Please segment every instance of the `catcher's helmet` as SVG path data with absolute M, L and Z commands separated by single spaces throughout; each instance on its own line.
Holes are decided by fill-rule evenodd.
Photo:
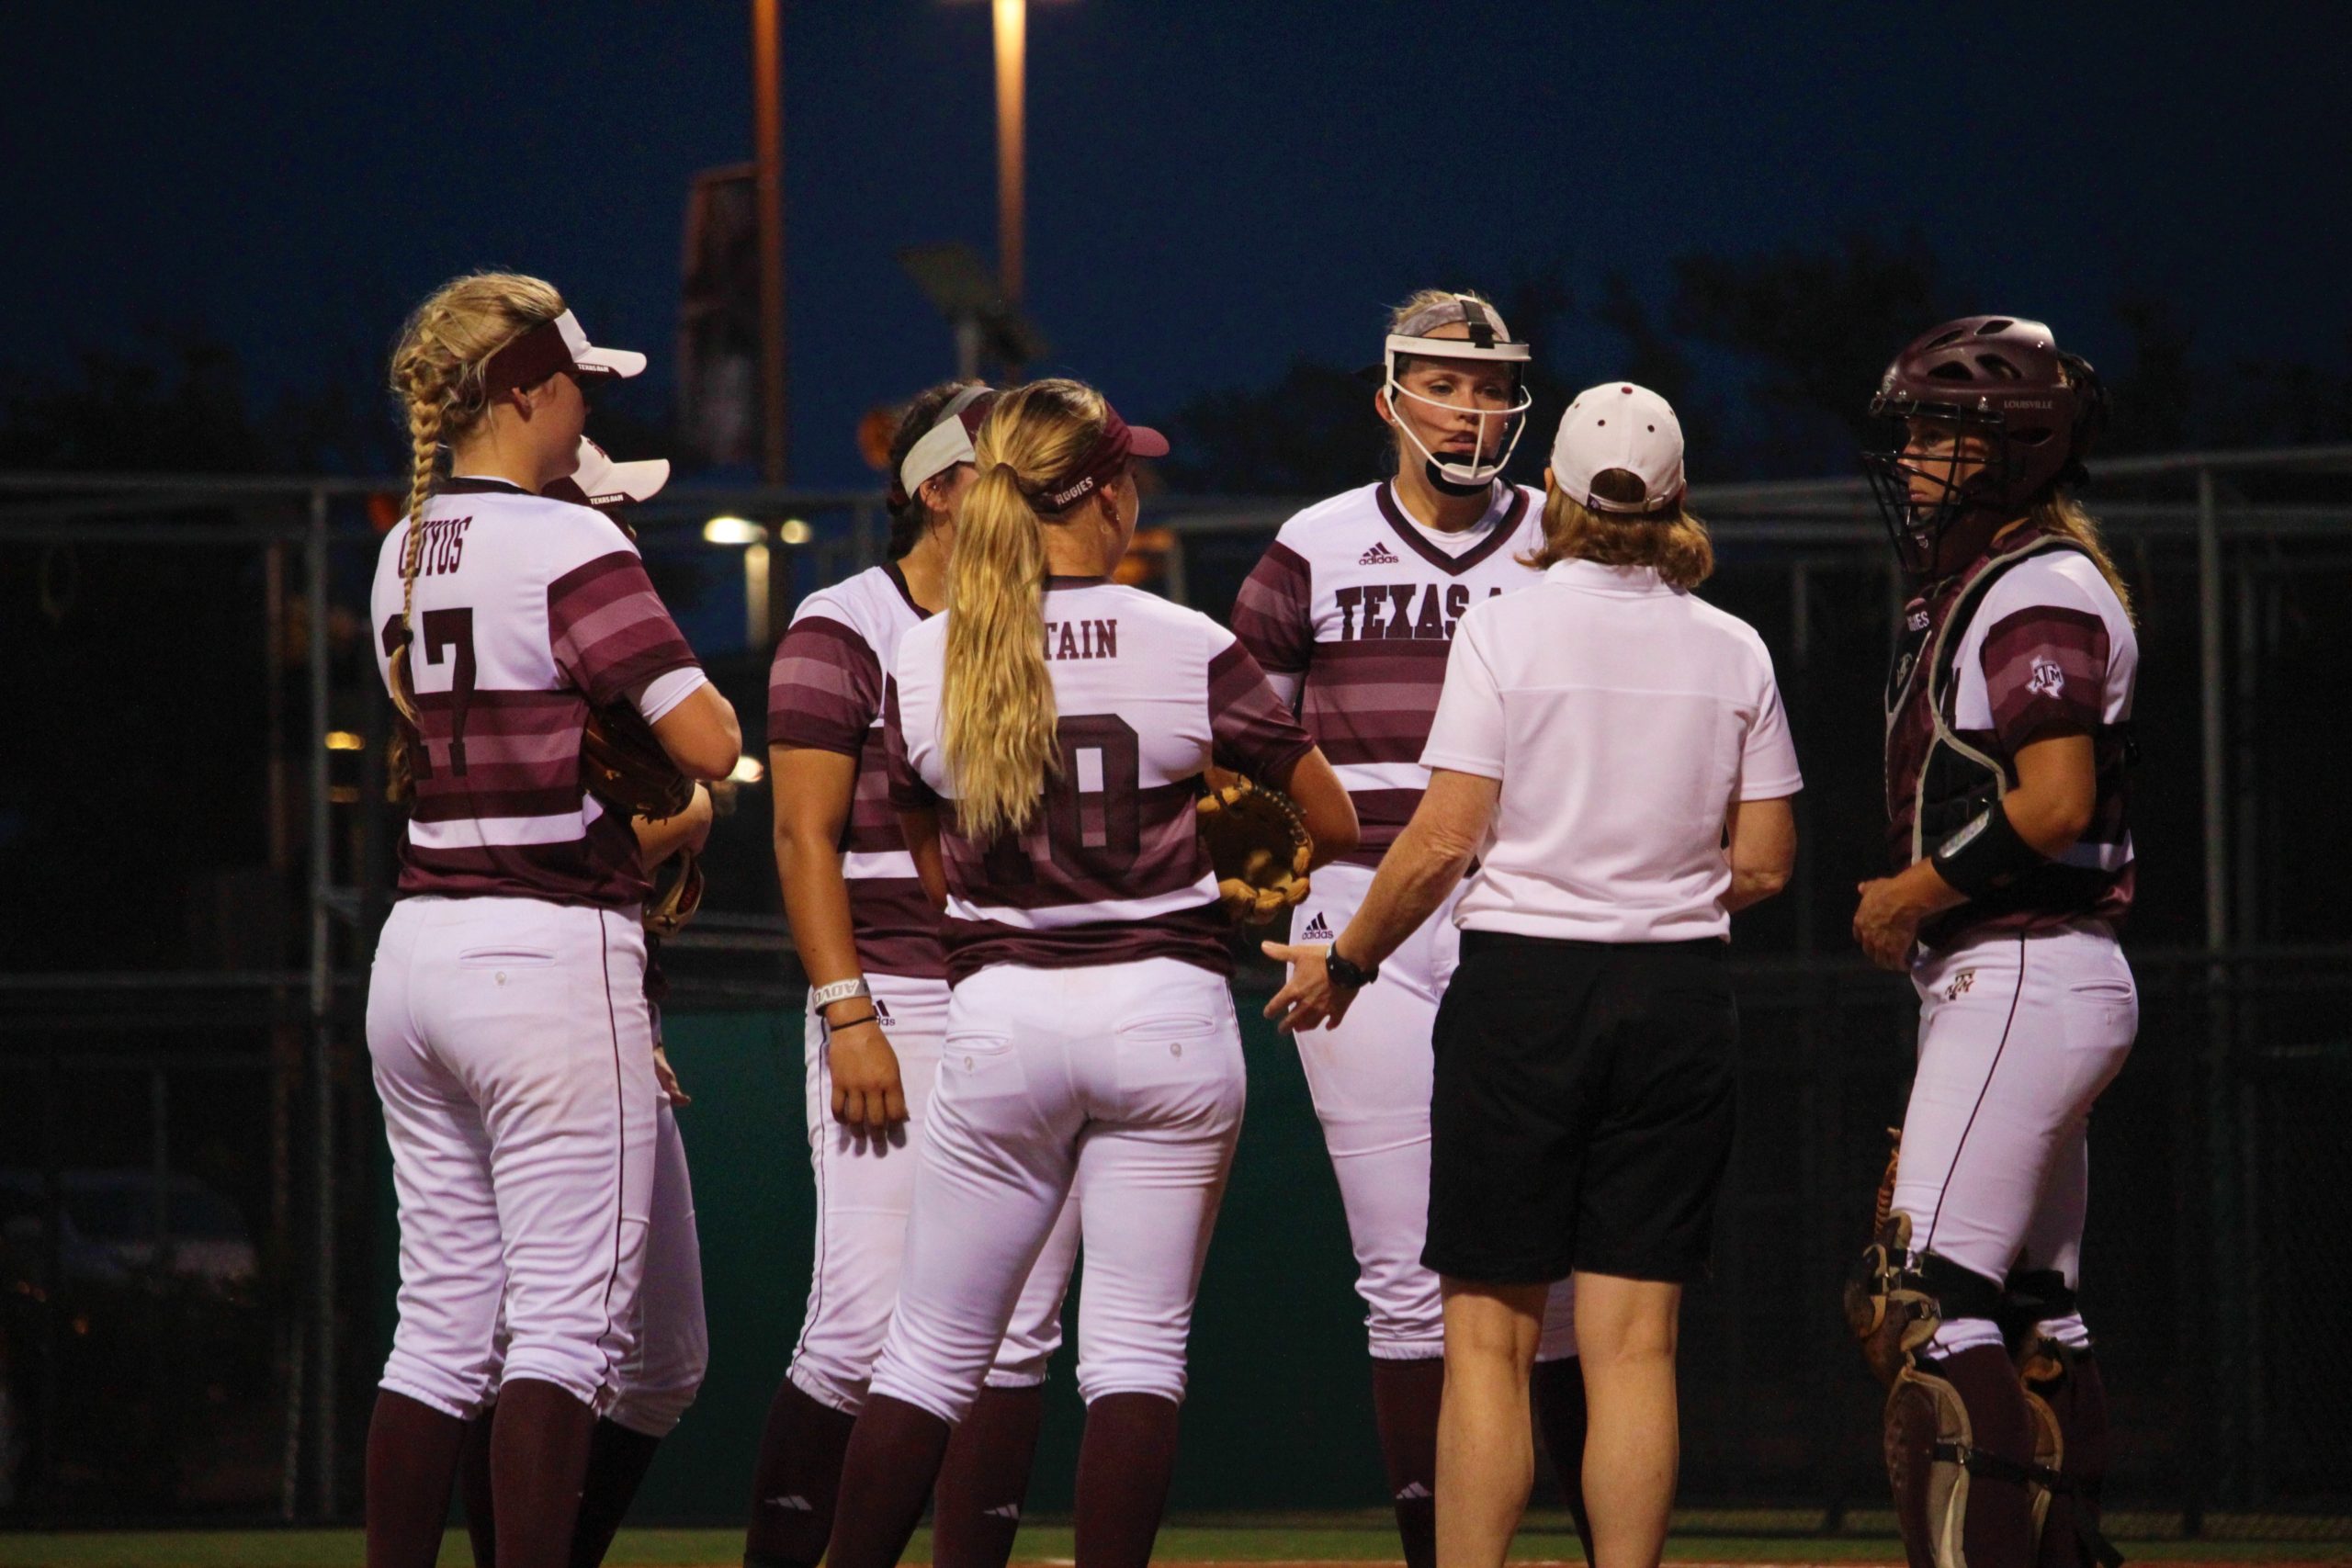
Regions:
M 2106 400 L 2098 378 L 2086 359 L 2058 349 L 2047 325 L 2010 315 L 1963 317 L 1931 329 L 1905 347 L 1888 367 L 1870 406 L 1871 416 L 1887 424 L 1886 443 L 1861 459 L 1898 554 L 1916 577 L 1937 578 L 1967 565 L 1992 529 L 2017 517 L 2052 491 L 2083 480 L 2083 462 L 2105 421 Z M 1963 478 L 1961 444 L 1931 458 L 1905 451 L 1908 421 L 1948 423 L 1959 437 L 1976 436 L 1984 445 L 1983 461 Z M 1915 500 L 1911 480 L 1922 474 L 1942 486 L 1933 502 Z

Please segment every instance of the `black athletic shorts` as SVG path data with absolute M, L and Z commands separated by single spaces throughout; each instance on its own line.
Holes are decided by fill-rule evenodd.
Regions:
M 1713 1214 L 1734 1134 L 1737 1016 L 1722 941 L 1607 944 L 1471 931 L 1463 933 L 1461 963 L 1446 991 L 1434 1025 L 1431 1179 L 1424 1265 L 1449 1278 L 1486 1283 L 1548 1283 L 1577 1270 L 1680 1283 L 1705 1277 Z

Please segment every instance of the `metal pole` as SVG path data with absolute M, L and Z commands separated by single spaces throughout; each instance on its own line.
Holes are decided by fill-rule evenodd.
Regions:
M 2204 468 L 2197 475 L 2200 664 L 2200 701 L 2207 946 L 2217 953 L 2227 946 L 2229 929 L 2229 891 L 2228 807 L 2225 796 L 2224 630 L 2222 567 L 2212 470 Z
M 993 0 L 998 145 L 999 244 L 1000 280 L 1007 303 L 1019 304 L 1024 285 L 1024 220 L 1025 0 Z
M 335 1211 L 334 1097 L 332 1050 L 332 855 L 329 756 L 322 740 L 329 726 L 330 670 L 328 657 L 328 498 L 322 490 L 311 493 L 307 553 L 309 720 L 304 737 L 309 761 L 310 867 L 309 1065 L 313 1094 L 314 1234 L 311 1260 L 312 1353 L 316 1359 L 311 1397 L 315 1462 L 313 1480 L 314 1511 L 323 1520 L 336 1516 L 335 1388 Z
M 2235 1198 L 2237 1131 L 2231 1032 L 2233 974 L 2228 960 L 2229 899 L 2224 700 L 2224 611 L 2222 554 L 2212 471 L 2202 468 L 2197 473 L 2200 724 L 2207 965 L 2204 976 L 2208 1027 L 2205 1094 L 2213 1325 L 2209 1408 L 2211 1412 L 2214 1492 L 2224 1505 L 2240 1500 L 2245 1478 L 2245 1333 L 2242 1219 Z
M 784 484 L 788 471 L 789 437 L 784 238 L 780 0 L 754 0 L 752 52 L 754 64 L 756 190 L 760 257 L 761 357 L 763 425 L 763 476 L 769 485 Z

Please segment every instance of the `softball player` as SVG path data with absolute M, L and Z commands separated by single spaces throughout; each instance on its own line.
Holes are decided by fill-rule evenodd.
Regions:
M 1455 624 L 1473 604 L 1541 580 L 1526 559 L 1544 547 L 1544 496 L 1500 478 L 1524 423 L 1526 344 L 1511 339 L 1493 306 L 1474 295 L 1424 290 L 1393 313 L 1374 410 L 1393 430 L 1398 468 L 1394 479 L 1339 494 L 1290 518 L 1238 593 L 1233 628 L 1329 756 L 1363 824 L 1360 848 L 1321 874 L 1292 919 L 1295 942 L 1326 943 L 1352 919 L 1387 848 L 1411 817 L 1430 777 L 1420 760 L 1438 703 Z M 1459 956 L 1455 895 L 1411 934 L 1343 1023 L 1297 1035 L 1300 1057 L 1337 1175 L 1366 1304 L 1376 1420 L 1396 1515 L 1410 1568 L 1433 1562 L 1436 1431 L 1444 1371 L 1439 1277 L 1422 1264 L 1430 1188 L 1431 1033 L 1439 999 Z M 1564 1281 L 1550 1299 L 1534 1385 L 1548 1445 L 1572 1504 L 1582 1448 L 1584 1397 L 1574 1337 L 1571 1285 Z
M 923 892 L 888 797 L 882 728 L 883 685 L 902 636 L 944 604 L 956 504 L 973 482 L 972 437 L 994 398 L 984 387 L 946 384 L 919 396 L 903 418 L 892 449 L 893 560 L 806 597 L 776 650 L 770 676 L 769 728 L 777 863 L 798 953 L 812 983 L 806 1034 L 808 1133 L 819 1205 L 815 1275 L 792 1365 L 773 1401 L 755 1468 L 747 1568 L 814 1568 L 831 1530 L 842 1452 L 879 1354 L 898 1286 L 905 1228 L 950 999 L 937 909 Z M 1060 1342 L 1060 1309 L 1078 1241 L 1074 1212 L 1049 1236 L 988 1374 L 988 1386 L 962 1423 L 941 1475 L 934 1510 L 934 1562 L 945 1568 L 1001 1568 L 1012 1551 L 1042 1415 L 1046 1365 Z
M 594 1568 L 601 1562 L 658 1450 L 698 1393 L 708 1360 L 702 1276 L 691 1181 L 675 1111 L 692 1102 L 676 1079 L 662 1043 L 660 1007 L 667 989 L 654 940 L 649 932 L 645 995 L 651 1010 L 657 1086 L 656 1142 L 644 1269 L 635 1308 L 634 1349 L 618 1369 L 619 1393 L 595 1427 L 571 1547 L 571 1568 Z M 542 495 L 596 507 L 627 529 L 621 508 L 658 494 L 671 473 L 665 458 L 614 463 L 594 441 L 582 437 L 575 472 L 548 484 Z M 495 1562 L 495 1509 L 490 1449 L 495 1402 L 473 1421 L 459 1477 L 468 1529 L 477 1564 Z M 649 877 L 680 851 L 701 852 L 714 817 L 710 789 L 698 784 L 688 810 L 658 823 L 640 817 L 633 822 L 642 864 Z M 503 1368 L 506 1339 L 502 1326 L 496 1354 Z
M 741 741 L 731 709 L 705 679 L 625 536 L 595 511 L 540 495 L 576 466 L 587 378 L 639 371 L 644 356 L 594 347 L 553 288 L 534 278 L 488 273 L 455 280 L 412 315 L 392 362 L 414 446 L 411 514 L 381 551 L 372 598 L 385 682 L 401 713 L 402 759 L 414 796 L 392 911 L 380 938 L 368 993 L 368 1043 L 393 1159 L 401 1237 L 399 1319 L 368 1434 L 367 1509 L 371 1565 L 433 1562 L 468 1423 L 492 1395 L 502 1305 L 508 1337 L 492 1443 L 497 1557 L 504 1568 L 553 1568 L 567 1562 L 597 1416 L 612 1408 L 630 1354 L 655 1164 L 657 1086 L 638 907 L 648 887 L 632 824 L 581 788 L 577 753 L 591 703 L 633 702 L 683 771 L 707 779 L 729 771 Z M 436 485 L 438 449 L 447 445 L 454 478 Z
M 2095 1529 L 2108 1441 L 2104 1386 L 2075 1296 L 2087 1190 L 2086 1124 L 2094 1102 L 2125 1061 L 2137 1028 L 2136 987 L 2115 937 L 2134 889 L 2126 780 L 2137 650 L 2127 592 L 2074 493 L 2105 408 L 2097 376 L 2037 321 L 1975 316 L 1944 324 L 1908 345 L 1890 367 L 1871 411 L 1894 424 L 1897 440 L 1866 458 L 1888 526 L 1916 588 L 1887 691 L 1886 778 L 1894 876 L 1863 884 L 1854 934 L 1875 963 L 1910 973 L 1922 1001 L 1917 1056 L 1889 1219 L 1849 1299 L 1875 1366 L 1892 1381 L 1885 1451 L 1912 1562 L 2074 1565 L 2108 1550 Z
M 1156 432 L 1129 428 L 1091 388 L 1047 379 L 1001 396 L 977 435 L 978 478 L 959 511 L 946 614 L 906 630 L 885 707 L 891 790 L 924 885 L 945 902 L 944 945 L 952 996 L 889 1335 L 848 1448 L 828 1561 L 836 1568 L 878 1568 L 903 1551 L 955 1423 L 972 1406 L 1066 1199 L 1078 1196 L 1089 1269 L 1080 1319 L 1079 1383 L 1089 1406 L 1076 1492 L 1077 1561 L 1116 1568 L 1148 1562 L 1172 1467 L 1190 1314 L 1243 1110 L 1243 1067 L 1221 903 L 1193 819 L 1197 778 L 1213 761 L 1287 787 L 1328 852 L 1353 844 L 1353 817 L 1332 773 L 1232 636 L 1202 615 L 1106 580 L 1131 538 L 1138 506 L 1131 463 L 1168 450 Z

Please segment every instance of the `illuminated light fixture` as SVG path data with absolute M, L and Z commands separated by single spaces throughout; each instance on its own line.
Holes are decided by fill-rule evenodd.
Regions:
M 334 751 L 359 751 L 365 750 L 365 739 L 357 733 L 343 730 L 329 730 L 322 739 L 326 749 Z
M 703 525 L 702 536 L 706 541 L 716 545 L 731 546 L 746 546 L 763 543 L 767 536 L 765 529 L 758 523 L 739 516 L 725 515 L 710 519 Z
M 739 784 L 756 784 L 763 778 L 765 771 L 763 764 L 752 755 L 742 755 L 728 775 L 730 781 Z
M 808 544 L 814 538 L 814 530 L 808 523 L 802 519 L 793 518 L 782 523 L 777 533 L 781 542 L 788 546 L 797 546 Z

